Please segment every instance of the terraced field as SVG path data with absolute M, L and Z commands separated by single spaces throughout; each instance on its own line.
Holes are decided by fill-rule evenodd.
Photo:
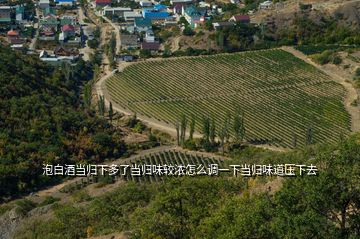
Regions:
M 197 118 L 197 131 L 201 129 L 201 120 L 204 115 L 215 117 L 218 126 L 222 125 L 228 112 L 233 113 L 238 105 L 245 114 L 246 140 L 255 143 L 264 142 L 287 147 L 292 147 L 295 136 L 299 145 L 303 145 L 306 141 L 306 132 L 310 127 L 313 131 L 314 142 L 332 142 L 338 140 L 340 135 L 350 133 L 350 118 L 344 107 L 343 102 L 345 91 L 342 86 L 334 82 L 325 74 L 289 53 L 278 49 L 271 50 L 186 58 L 148 61 L 131 65 L 105 82 L 112 101 L 126 110 L 172 125 L 179 120 L 181 114 L 189 115 L 194 114 Z

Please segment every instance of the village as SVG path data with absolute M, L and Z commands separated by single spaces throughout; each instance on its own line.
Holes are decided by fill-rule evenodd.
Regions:
M 146 0 L 136 1 L 128 0 L 124 1 L 96 0 L 89 2 L 82 0 L 78 2 L 74 0 L 44 0 L 34 1 L 28 0 L 26 1 L 0 1 L 0 43 L 27 54 L 37 54 L 40 59 L 51 64 L 60 64 L 64 61 L 74 63 L 79 59 L 89 60 L 99 47 L 101 39 L 101 23 L 109 24 L 116 33 L 116 53 L 114 57 L 114 61 L 133 61 L 137 59 L 167 55 L 169 51 L 177 51 L 176 46 L 171 48 L 182 35 L 194 39 L 204 35 L 203 31 L 219 29 L 237 24 L 251 24 L 250 16 L 254 13 L 254 9 L 244 13 L 231 15 L 236 8 L 240 9 L 245 4 L 236 0 L 231 0 L 227 3 L 211 4 L 203 1 L 185 0 L 167 0 L 159 2 Z M 265 10 L 273 7 L 272 1 L 265 1 L 258 6 L 258 10 Z M 109 36 L 102 41 L 109 40 Z M 101 44 L 106 45 L 108 41 Z M 192 47 L 190 42 L 188 48 Z M 202 37 L 206 40 L 206 35 Z

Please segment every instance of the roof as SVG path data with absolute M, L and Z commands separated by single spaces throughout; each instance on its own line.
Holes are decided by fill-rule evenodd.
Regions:
M 233 18 L 237 21 L 250 21 L 250 17 L 247 15 L 234 15 Z
M 16 12 L 17 14 L 22 13 L 24 13 L 25 7 L 23 6 L 16 6 Z
M 69 24 L 65 24 L 62 28 L 62 31 L 75 31 L 75 30 L 74 26 L 73 26 Z
M 143 9 L 143 17 L 146 18 L 155 19 L 159 19 L 168 18 L 169 17 L 169 13 L 167 12 L 160 12 L 151 8 L 147 8 Z
M 132 9 L 128 7 L 114 7 L 106 6 L 102 9 L 105 11 L 131 11 Z
M 136 18 L 135 21 L 135 26 L 138 27 L 151 27 L 152 25 L 151 19 L 147 18 Z
M 95 3 L 98 4 L 111 4 L 111 0 L 96 0 Z
M 221 27 L 228 26 L 232 26 L 236 23 L 230 22 L 214 22 L 213 25 L 215 27 Z
M 141 48 L 143 49 L 154 50 L 159 50 L 160 46 L 160 43 L 154 42 L 150 43 L 152 42 L 144 42 L 141 44 Z
M 138 40 L 136 35 L 122 34 L 121 33 L 120 38 L 121 45 L 133 45 L 137 44 L 137 40 Z
M 46 7 L 48 8 L 44 8 L 43 11 L 44 15 L 53 14 L 55 13 L 54 9 L 50 7 Z
M 141 18 L 142 16 L 141 14 L 133 11 L 129 12 L 125 11 L 127 12 L 124 12 L 124 18 Z
M 0 10 L 11 10 L 11 6 L 0 6 Z
M 64 19 L 60 19 L 60 25 L 63 25 L 61 26 L 66 25 L 72 25 L 70 24 L 74 21 L 72 19 L 66 18 L 62 18 Z
M 49 18 L 45 19 L 41 19 L 40 22 L 41 25 L 56 25 L 58 24 L 58 20 L 54 18 Z
M 190 6 L 186 8 L 185 11 L 186 14 L 191 17 L 196 16 L 204 16 L 206 12 L 206 9 L 198 8 L 197 8 L 193 6 Z
M 75 0 L 56 0 L 54 1 L 59 3 L 60 2 L 67 2 L 72 3 L 70 2 L 75 2 Z
M 167 7 L 166 5 L 161 4 L 157 4 L 153 6 L 154 11 L 155 10 L 159 10 L 157 11 L 164 9 L 168 8 Z
M 186 6 L 186 3 L 182 2 L 178 2 L 180 3 L 176 3 L 171 6 L 172 9 L 182 9 L 183 6 Z
M 19 35 L 17 31 L 13 30 L 11 30 L 7 32 L 7 35 L 10 36 L 18 36 Z

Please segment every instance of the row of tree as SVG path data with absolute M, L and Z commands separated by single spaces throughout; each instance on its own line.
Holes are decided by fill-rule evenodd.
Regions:
M 245 137 L 245 114 L 240 108 L 236 108 L 234 115 L 233 117 L 230 112 L 227 113 L 224 121 L 221 127 L 217 129 L 217 125 L 214 117 L 204 116 L 202 117 L 201 128 L 202 138 L 200 143 L 203 148 L 207 151 L 212 151 L 216 150 L 220 143 L 221 148 L 224 152 L 224 144 L 230 142 L 231 138 L 234 143 L 238 144 L 244 141 Z M 176 139 L 178 145 L 181 145 L 187 148 L 195 149 L 194 135 L 196 127 L 196 117 L 192 114 L 189 121 L 186 116 L 187 115 L 182 114 L 179 121 L 175 123 L 175 127 L 177 135 Z M 187 140 L 186 138 L 187 128 L 189 124 L 189 136 Z

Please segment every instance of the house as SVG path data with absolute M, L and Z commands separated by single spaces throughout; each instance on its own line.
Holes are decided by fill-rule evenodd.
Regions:
M 75 36 L 75 27 L 72 25 L 67 24 L 63 26 L 62 26 L 61 30 L 63 34 L 65 39 L 70 37 Z
M 139 2 L 141 3 L 139 3 L 141 7 L 151 7 L 152 6 L 152 2 L 151 1 L 143 0 L 141 1 Z
M 232 16 L 229 20 L 229 22 L 233 22 L 245 24 L 249 24 L 250 22 L 250 17 L 247 15 L 236 15 Z
M 147 30 L 145 34 L 145 41 L 148 42 L 155 42 L 155 36 L 153 31 L 151 30 Z
M 40 60 L 54 65 L 58 65 L 62 63 L 63 62 L 72 62 L 78 58 L 78 56 L 57 56 L 54 54 L 49 54 L 47 51 L 43 50 L 42 50 L 39 55 Z
M 131 8 L 123 7 L 115 7 L 105 6 L 102 11 L 101 14 L 104 16 L 117 16 L 123 18 L 124 16 L 124 12 L 131 12 L 132 10 Z
M 142 14 L 141 14 L 137 12 L 131 11 L 133 12 L 125 12 L 123 13 L 124 17 L 124 20 L 127 21 L 135 21 L 136 18 L 142 18 Z
M 141 45 L 141 49 L 153 51 L 158 51 L 160 47 L 160 43 L 156 42 L 143 42 Z
M 182 13 L 182 8 L 186 6 L 187 3 L 176 3 L 174 4 L 169 8 L 172 9 L 173 14 L 181 15 Z
M 198 8 L 191 5 L 191 6 L 184 8 L 184 6 L 182 11 L 185 18 L 188 22 L 192 28 L 196 28 L 199 24 L 201 24 L 205 22 L 206 8 Z
M 54 9 L 50 7 L 43 9 L 43 13 L 44 17 L 48 16 L 49 15 L 54 15 L 52 16 L 56 17 L 55 14 L 55 9 Z
M 57 56 L 78 56 L 79 54 L 79 50 L 76 48 L 66 48 L 63 46 L 59 46 L 54 49 L 54 54 Z
M 25 40 L 21 38 L 20 37 L 18 32 L 14 30 L 11 30 L 7 32 L 8 43 L 9 42 L 11 44 L 20 44 L 25 43 Z
M 170 0 L 171 5 L 173 5 L 177 3 L 184 3 L 189 4 L 193 3 L 193 0 Z
M 241 2 L 238 0 L 231 0 L 229 1 L 233 4 L 239 4 Z
M 134 61 L 134 56 L 130 55 L 119 55 L 118 57 L 117 55 L 117 60 L 120 61 L 130 62 Z
M 23 22 L 24 18 L 25 7 L 21 5 L 17 5 L 16 7 L 15 14 L 16 12 L 16 16 L 15 19 L 17 23 L 19 23 Z
M 152 23 L 150 19 L 148 18 L 136 18 L 134 24 L 134 26 L 137 32 L 145 32 L 150 29 L 152 29 Z
M 259 9 L 270 9 L 271 8 L 273 4 L 272 1 L 268 0 L 259 4 Z
M 95 0 L 95 5 L 98 9 L 99 8 L 107 6 L 110 6 L 111 4 L 111 0 Z
M 69 25 L 76 25 L 77 23 L 77 18 L 75 16 L 63 15 L 60 20 L 60 26 Z
M 56 32 L 58 29 L 58 25 L 59 23 L 56 17 L 52 15 L 49 15 L 39 21 L 39 25 L 41 29 L 46 28 L 51 28 Z
M 138 40 L 137 35 L 121 34 L 120 37 L 120 43 L 122 48 L 126 49 L 137 48 L 138 46 Z
M 73 0 L 55 0 L 56 5 L 59 6 L 69 6 L 71 7 L 75 5 L 75 1 Z
M 142 11 L 143 18 L 147 18 L 151 20 L 164 20 L 170 17 L 170 15 L 167 11 L 167 6 L 160 4 L 156 4 L 158 5 L 154 5 L 153 8 L 143 8 Z
M 216 22 L 212 23 L 214 29 L 217 30 L 221 29 L 225 27 L 230 27 L 235 25 L 235 23 L 233 22 Z
M 0 24 L 7 24 L 11 22 L 11 7 L 9 6 L 0 6 Z
M 42 9 L 49 8 L 50 6 L 50 1 L 48 0 L 39 0 L 39 7 Z

